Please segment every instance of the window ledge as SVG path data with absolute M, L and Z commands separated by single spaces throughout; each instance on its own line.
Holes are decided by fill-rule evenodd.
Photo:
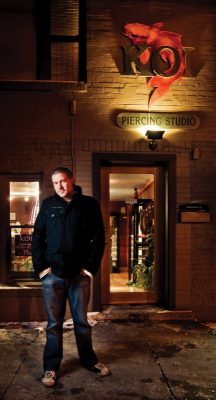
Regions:
M 0 286 L 0 290 L 16 289 L 21 289 L 19 288 L 28 289 L 37 289 L 42 287 L 42 282 L 39 280 L 34 280 L 28 279 L 30 280 L 25 279 L 21 280 L 23 279 L 18 280 L 14 279 L 14 280 L 8 282 L 2 283 L 1 281 Z
M 55 92 L 67 97 L 70 93 L 77 92 L 87 92 L 87 83 L 83 82 L 73 81 L 62 81 L 28 80 L 0 80 L 0 90 L 12 90 L 23 91 L 27 90 L 34 91 Z

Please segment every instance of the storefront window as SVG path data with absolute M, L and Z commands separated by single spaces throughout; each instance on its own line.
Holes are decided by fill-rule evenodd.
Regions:
M 39 181 L 10 181 L 10 228 L 11 250 L 11 272 L 20 275 L 20 273 L 29 273 L 33 272 L 31 247 L 33 226 L 39 209 Z

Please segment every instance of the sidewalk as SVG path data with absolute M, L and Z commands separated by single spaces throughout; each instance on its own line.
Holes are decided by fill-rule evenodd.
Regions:
M 216 399 L 216 324 L 204 324 L 188 321 L 172 322 L 139 321 L 141 322 L 105 320 L 89 316 L 89 321 L 93 326 L 93 338 L 94 348 L 100 360 L 108 365 L 112 371 L 112 375 L 105 378 L 100 378 L 80 366 L 76 349 L 72 321 L 68 320 L 64 325 L 64 356 L 58 382 L 55 388 L 45 388 L 40 381 L 42 373 L 42 355 L 45 339 L 45 329 L 46 323 L 8 323 L 0 326 L 0 400 L 72 400 L 166 400 L 170 399 L 179 400 L 208 400 Z

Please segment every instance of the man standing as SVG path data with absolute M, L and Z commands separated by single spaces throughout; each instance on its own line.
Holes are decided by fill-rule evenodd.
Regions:
M 48 320 L 46 332 L 46 341 L 43 358 L 44 374 L 42 382 L 45 386 L 50 387 L 55 386 L 57 375 L 63 355 L 63 325 L 67 300 L 68 300 L 74 324 L 75 335 L 79 357 L 82 365 L 93 372 L 97 372 L 101 376 L 106 376 L 111 373 L 108 367 L 98 361 L 97 357 L 92 347 L 91 328 L 87 320 L 87 311 L 90 294 L 91 277 L 98 272 L 103 254 L 105 242 L 103 222 L 99 204 L 94 198 L 84 195 L 79 191 L 74 191 L 74 181 L 72 171 L 64 167 L 59 167 L 54 170 L 51 177 L 55 192 L 56 193 L 43 201 L 35 223 L 32 240 L 32 256 L 34 269 L 36 273 L 42 280 L 45 304 Z

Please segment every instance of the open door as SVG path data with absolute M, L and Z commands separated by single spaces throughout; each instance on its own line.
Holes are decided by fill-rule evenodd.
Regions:
M 162 167 L 110 166 L 100 168 L 101 205 L 106 233 L 106 246 L 101 269 L 102 304 L 116 304 L 120 303 L 131 304 L 154 304 L 160 302 L 164 284 L 164 250 L 165 246 L 164 223 L 165 208 L 164 191 L 164 172 Z

